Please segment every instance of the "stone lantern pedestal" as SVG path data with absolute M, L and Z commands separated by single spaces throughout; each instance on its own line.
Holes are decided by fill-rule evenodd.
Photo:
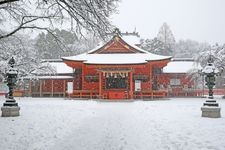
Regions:
M 3 103 L 3 106 L 1 108 L 2 113 L 2 117 L 15 117 L 21 115 L 19 114 L 20 108 L 16 102 L 14 98 L 13 99 L 7 98 L 5 103 Z
M 2 108 L 1 106 L 2 116 L 3 117 L 15 117 L 21 115 L 19 114 L 20 108 L 21 107 L 15 106 L 3 106 Z
M 220 114 L 221 107 L 220 109 L 218 102 L 217 104 L 216 100 L 212 99 L 208 99 L 204 104 L 203 102 L 203 106 L 201 108 L 202 113 L 202 117 L 215 118 L 220 118 L 221 116 L 221 112 Z

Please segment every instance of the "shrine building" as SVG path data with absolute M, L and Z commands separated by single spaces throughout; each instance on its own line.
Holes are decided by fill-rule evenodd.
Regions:
M 162 72 L 162 68 L 165 67 L 170 60 L 172 56 L 165 56 L 153 54 L 125 41 L 122 36 L 120 36 L 119 32 L 116 32 L 111 40 L 100 46 L 96 48 L 85 53 L 73 56 L 67 57 L 62 58 L 64 63 L 75 70 L 74 74 L 73 87 L 73 93 L 69 95 L 72 97 L 85 98 L 115 99 L 132 99 L 145 98 L 165 97 L 167 92 L 156 87 L 158 87 L 157 79 Z

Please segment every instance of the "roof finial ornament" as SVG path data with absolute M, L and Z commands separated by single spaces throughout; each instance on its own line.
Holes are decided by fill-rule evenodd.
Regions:
M 115 28 L 114 32 L 113 30 L 114 35 L 118 35 L 121 36 L 121 32 L 120 32 L 119 28 Z
M 15 63 L 15 60 L 13 56 L 9 61 L 8 64 L 11 65 L 9 66 L 13 68 Z
M 208 63 L 213 63 L 214 61 L 212 55 L 210 54 L 208 59 Z

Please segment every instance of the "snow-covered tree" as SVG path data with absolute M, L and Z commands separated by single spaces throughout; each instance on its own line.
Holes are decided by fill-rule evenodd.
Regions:
M 72 54 L 72 55 L 79 54 L 86 52 L 98 46 L 98 45 L 101 41 L 102 40 L 95 37 L 91 36 L 88 36 L 88 37 L 84 39 L 80 39 L 73 44 L 68 47 L 73 51 Z M 69 56 L 68 54 L 67 56 Z
M 142 48 L 152 53 L 159 54 L 163 54 L 161 53 L 165 48 L 165 47 L 164 43 L 160 41 L 156 38 L 152 39 L 141 39 L 141 43 L 140 44 L 141 48 Z
M 164 43 L 164 49 L 162 49 L 161 54 L 166 55 L 173 55 L 174 48 L 175 44 L 175 39 L 172 32 L 170 28 L 167 24 L 168 23 L 162 23 L 164 24 L 160 27 L 157 37 L 158 40 Z
M 21 30 L 27 29 L 31 29 L 44 30 L 50 32 L 60 25 L 63 26 L 69 26 L 73 31 L 79 35 L 83 35 L 85 31 L 93 32 L 97 35 L 102 37 L 109 31 L 111 31 L 111 25 L 109 19 L 110 15 L 116 11 L 117 4 L 118 0 L 104 0 L 106 1 L 98 0 L 73 0 L 75 1 L 69 0 L 0 0 L 0 39 L 8 37 L 16 33 Z M 8 28 L 4 32 L 3 29 Z
M 36 72 L 36 70 L 48 70 L 49 68 L 41 65 L 41 60 L 39 56 L 39 54 L 38 56 L 34 47 L 34 41 L 29 38 L 28 36 L 24 36 L 20 35 L 20 37 L 12 36 L 0 40 L 0 65 L 1 63 L 0 70 L 0 74 L 4 76 L 9 66 L 8 67 L 8 62 L 11 57 L 14 57 L 16 63 L 15 66 L 18 69 L 19 77 L 25 77 L 23 76 L 33 75 L 34 72 Z
M 222 45 L 216 44 L 211 46 L 207 49 L 204 49 L 204 50 L 200 52 L 197 58 L 197 60 L 202 64 L 200 65 L 205 66 L 209 57 L 213 57 L 211 58 L 215 61 L 214 62 L 215 65 L 218 69 L 223 70 L 225 69 L 224 65 L 225 67 L 225 45 Z
M 19 68 L 21 76 L 32 74 L 35 70 L 44 68 L 39 64 L 43 55 L 37 52 L 34 46 L 34 41 L 31 41 L 27 36 L 20 36 L 21 32 L 19 31 L 29 30 L 31 31 L 36 30 L 40 30 L 48 33 L 49 39 L 52 38 L 51 44 L 54 45 L 51 49 L 55 55 L 60 56 L 61 52 L 57 50 L 61 46 L 67 45 L 71 47 L 74 47 L 73 39 L 68 33 L 64 32 L 59 37 L 55 36 L 57 33 L 56 28 L 59 27 L 69 28 L 76 36 L 81 37 L 88 32 L 92 32 L 95 36 L 104 38 L 105 34 L 111 31 L 112 26 L 109 20 L 110 15 L 116 11 L 117 4 L 118 0 L 108 0 L 104 1 L 98 0 L 85 1 L 45 0 L 0 0 L 0 66 L 1 74 L 4 74 L 9 59 L 14 56 L 17 64 L 15 65 Z M 46 50 L 50 43 L 46 43 L 44 36 L 46 34 L 42 34 L 39 39 L 44 38 L 40 40 L 39 46 L 42 45 L 42 52 Z M 59 44 L 56 46 L 53 44 L 54 42 Z
M 99 39 L 96 37 L 91 36 L 90 34 L 85 37 L 87 38 L 77 38 L 75 34 L 69 31 L 56 29 L 53 37 L 52 33 L 46 33 L 48 34 L 43 33 L 43 32 L 39 34 L 36 40 L 35 45 L 35 49 L 36 49 L 39 56 L 44 59 L 60 58 L 64 56 L 69 56 L 77 54 L 91 49 L 97 46 Z M 57 41 L 54 37 L 54 35 L 55 36 L 59 37 Z
M 220 72 L 220 76 L 217 77 L 216 84 L 217 87 L 223 87 L 225 83 L 224 81 L 225 73 L 224 74 L 225 68 L 225 44 L 223 45 L 215 44 L 201 52 L 200 53 L 197 58 L 197 61 L 201 63 L 202 67 L 205 67 L 207 65 L 207 61 L 209 58 L 210 57 L 213 59 L 215 67 L 217 67 L 218 68 Z
M 53 35 L 50 33 L 45 34 L 43 32 L 39 34 L 36 40 L 35 44 L 35 48 L 36 48 L 38 53 L 42 58 L 47 59 L 54 58 L 58 58 L 62 57 L 64 53 L 70 53 L 70 49 L 66 46 L 73 44 L 77 39 L 76 36 L 72 33 L 65 30 L 61 30 L 57 29 L 54 31 L 54 35 Z M 56 35 L 57 39 L 55 37 Z
M 207 43 L 200 43 L 196 41 L 188 39 L 189 40 L 179 40 L 175 45 L 175 50 L 174 57 L 179 58 L 192 58 L 197 57 L 195 56 L 200 54 L 198 53 L 209 48 L 211 46 Z

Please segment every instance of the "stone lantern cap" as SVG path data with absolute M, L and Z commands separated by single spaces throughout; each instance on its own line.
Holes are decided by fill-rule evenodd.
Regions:
M 215 67 L 213 63 L 207 63 L 207 65 L 203 68 L 202 72 L 205 74 L 210 74 L 211 73 L 218 74 L 219 72 L 219 70 Z
M 18 74 L 18 72 L 17 68 L 11 68 L 6 72 L 9 74 Z

